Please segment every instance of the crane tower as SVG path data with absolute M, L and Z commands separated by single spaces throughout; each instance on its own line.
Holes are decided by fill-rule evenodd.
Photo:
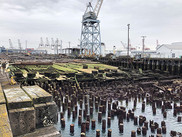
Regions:
M 90 1 L 83 16 L 82 23 L 81 37 L 80 44 L 80 55 L 101 55 L 101 42 L 100 25 L 100 21 L 97 19 L 103 2 L 103 0 L 98 0 L 96 5 L 94 9 Z
M 18 41 L 19 49 L 22 50 L 22 48 L 21 43 L 19 38 Z
M 39 47 L 43 47 L 44 45 L 44 43 L 42 38 L 41 36 L 40 41 Z
M 13 49 L 13 45 L 11 39 L 9 39 L 10 50 L 11 49 Z

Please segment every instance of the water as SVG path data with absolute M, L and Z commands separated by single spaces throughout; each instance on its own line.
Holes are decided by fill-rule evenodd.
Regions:
M 149 104 L 145 106 L 145 110 L 143 113 L 141 109 L 142 105 L 142 101 L 141 100 L 137 100 L 137 104 L 136 109 L 134 112 L 136 114 L 134 115 L 139 117 L 139 115 L 145 116 L 148 122 L 150 121 L 148 120 L 153 120 L 153 121 L 158 123 L 160 128 L 161 126 L 161 121 L 165 121 L 166 123 L 167 134 L 162 134 L 163 137 L 169 137 L 170 135 L 170 131 L 173 130 L 178 132 L 182 132 L 182 121 L 181 123 L 177 122 L 177 117 L 174 117 L 173 114 L 173 109 L 169 109 L 165 111 L 167 111 L 167 118 L 163 118 L 163 115 L 161 109 L 159 108 L 156 109 L 156 115 L 153 115 L 152 108 L 153 107 Z M 90 121 L 90 126 L 89 131 L 86 132 L 86 137 L 95 137 L 96 135 L 96 130 L 99 129 L 100 129 L 100 136 L 103 137 L 107 137 L 107 135 L 108 129 L 112 129 L 112 137 L 117 137 L 121 136 L 126 137 L 130 137 L 131 135 L 131 131 L 134 130 L 136 131 L 138 127 L 142 127 L 138 125 L 134 125 L 134 121 L 130 119 L 130 120 L 128 123 L 126 119 L 123 121 L 124 127 L 124 132 L 122 133 L 119 132 L 118 121 L 118 119 L 116 115 L 112 120 L 111 118 L 111 126 L 109 127 L 107 127 L 107 111 L 105 115 L 103 115 L 102 119 L 106 119 L 106 128 L 105 132 L 102 132 L 102 123 L 98 122 L 98 112 L 94 109 L 93 113 L 93 117 L 90 118 L 91 121 L 93 119 L 96 120 L 96 126 L 94 130 L 93 131 L 91 127 L 91 123 Z M 61 129 L 60 118 L 60 114 L 58 117 L 58 122 L 55 126 L 61 133 L 63 137 L 72 137 L 72 136 L 76 137 L 80 137 L 81 130 L 81 126 L 78 125 L 78 114 L 75 120 L 73 122 L 72 115 L 68 119 L 67 111 L 66 109 L 64 116 L 66 124 L 64 130 L 62 127 Z M 119 101 L 119 106 L 123 106 L 126 107 L 126 111 L 133 108 L 133 102 L 134 100 L 133 99 L 128 102 L 128 106 L 125 101 Z M 147 134 L 146 136 L 152 135 L 156 135 L 157 133 L 156 129 L 155 132 L 156 133 L 152 133 L 149 126 L 149 129 L 147 130 Z M 70 124 L 74 124 L 74 134 L 71 134 L 70 131 Z M 139 137 L 143 137 L 143 135 L 137 135 L 137 133 L 135 134 Z M 82 115 L 82 121 L 86 121 Z M 78 113 L 79 111 L 79 104 L 78 106 Z M 83 109 L 84 107 L 84 102 L 83 104 Z M 177 116 L 182 116 L 181 114 Z M 177 103 L 178 105 L 180 104 L 178 103 Z M 82 113 L 83 115 L 83 110 Z

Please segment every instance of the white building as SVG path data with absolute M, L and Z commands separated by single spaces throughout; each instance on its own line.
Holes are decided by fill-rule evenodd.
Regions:
M 101 55 L 104 56 L 106 55 L 105 50 L 106 50 L 105 43 L 101 43 Z
M 42 51 L 46 51 L 48 55 L 49 54 L 57 54 L 57 52 L 61 53 L 60 52 L 60 51 L 61 50 L 57 51 L 56 47 L 46 46 L 40 46 L 42 47 L 38 47 L 37 50 L 38 52 L 40 49 L 40 53 Z
M 175 42 L 177 43 L 167 44 L 159 45 L 156 50 L 157 50 L 158 57 L 161 58 L 181 58 L 182 56 L 182 42 Z

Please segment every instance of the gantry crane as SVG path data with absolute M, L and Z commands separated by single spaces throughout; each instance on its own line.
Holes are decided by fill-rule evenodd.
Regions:
M 46 39 L 46 42 L 45 47 L 50 47 L 49 41 L 47 37 Z
M 54 46 L 55 54 L 59 54 L 58 50 L 59 46 L 59 42 L 58 37 L 55 42 L 55 48 Z
M 18 43 L 20 51 L 22 50 L 22 48 L 21 44 L 20 39 L 18 39 Z
M 43 47 L 44 45 L 42 37 L 41 36 L 40 41 L 39 47 Z
M 13 49 L 13 45 L 11 39 L 9 39 L 10 50 L 11 49 Z
M 51 49 L 54 49 L 55 47 L 55 43 L 53 38 L 51 38 L 51 42 L 52 40 L 51 45 Z
M 59 39 L 57 38 L 55 42 L 54 50 L 55 54 L 57 54 L 61 53 L 62 47 L 62 42 L 61 40 L 59 44 Z
M 101 42 L 100 25 L 100 21 L 97 19 L 103 2 L 103 0 L 98 0 L 96 5 L 94 9 L 90 1 L 89 4 L 88 4 L 85 12 L 83 16 L 82 23 L 81 39 L 80 42 L 80 55 L 101 55 Z

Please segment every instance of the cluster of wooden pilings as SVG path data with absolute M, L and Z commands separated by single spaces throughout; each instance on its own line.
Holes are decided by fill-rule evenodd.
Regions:
M 179 91 L 175 93 L 169 93 L 159 92 L 159 89 L 150 86 L 144 87 L 141 85 L 146 85 L 149 83 L 132 84 L 132 82 L 124 81 L 106 81 L 91 81 L 79 82 L 80 88 L 76 83 L 68 81 L 55 81 L 37 82 L 37 81 L 33 83 L 38 85 L 53 95 L 55 101 L 59 109 L 60 117 L 60 123 L 62 128 L 65 128 L 66 124 L 65 117 L 72 117 L 73 120 L 78 119 L 78 123 L 73 123 L 69 125 L 70 129 L 70 133 L 75 133 L 75 124 L 79 125 L 81 129 L 80 134 L 81 137 L 85 137 L 87 132 L 91 127 L 95 132 L 95 136 L 97 137 L 101 136 L 101 132 L 107 132 L 107 136 L 112 136 L 112 132 L 111 127 L 112 127 L 111 122 L 114 117 L 118 117 L 118 131 L 124 135 L 124 130 L 125 126 L 123 121 L 129 122 L 133 121 L 133 124 L 140 126 L 134 130 L 131 129 L 131 137 L 134 137 L 138 135 L 146 135 L 149 130 L 154 133 L 159 137 L 167 133 L 167 126 L 164 120 L 159 123 L 149 119 L 142 115 L 135 115 L 135 109 L 137 105 L 138 100 L 142 101 L 141 110 L 144 111 L 147 104 L 152 106 L 153 115 L 156 115 L 156 109 L 160 108 L 162 112 L 164 118 L 167 118 L 167 109 L 173 109 L 173 113 L 176 118 L 178 122 L 181 122 L 181 116 L 178 115 L 182 112 L 182 102 L 178 106 L 176 102 L 172 106 L 172 100 L 177 99 L 178 101 L 182 99 L 181 88 L 179 88 Z M 133 98 L 133 109 L 128 110 L 124 107 L 119 105 L 118 99 L 124 100 L 127 104 Z M 96 129 L 98 123 L 102 124 L 102 129 Z M 179 134 L 175 131 L 170 131 L 171 135 Z M 97 117 L 92 118 L 93 113 L 97 113 Z M 67 116 L 64 114 L 67 110 Z M 107 116 L 105 119 L 104 115 Z M 143 90 L 140 89 L 143 87 Z M 154 135 L 150 135 L 151 137 Z
M 102 129 L 96 129 L 96 137 L 100 137 L 100 131 L 105 132 L 107 128 L 111 128 L 111 121 L 115 116 L 118 117 L 118 132 L 125 134 L 124 133 L 124 124 L 123 122 L 124 120 L 128 122 L 133 121 L 133 124 L 136 125 L 140 126 L 136 131 L 134 130 L 131 131 L 131 137 L 135 137 L 138 135 L 147 135 L 147 130 L 151 130 L 152 133 L 157 133 L 156 137 L 161 137 L 162 135 L 167 133 L 167 127 L 165 121 L 161 121 L 161 123 L 158 123 L 152 120 L 147 120 L 145 116 L 139 115 L 141 116 L 136 116 L 135 113 L 136 103 L 134 103 L 133 109 L 131 110 L 126 111 L 126 108 L 118 105 L 118 101 L 114 101 L 110 100 L 107 101 L 102 99 L 98 97 L 95 97 L 91 95 L 82 95 L 84 96 L 80 96 L 80 101 L 78 101 L 79 107 L 80 108 L 78 111 L 78 106 L 73 104 L 75 104 L 75 98 L 70 98 L 69 100 L 69 96 L 64 97 L 64 102 L 62 105 L 63 110 L 60 113 L 61 117 L 61 127 L 64 128 L 65 126 L 64 112 L 67 110 L 67 114 L 69 118 L 72 114 L 72 119 L 76 119 L 77 116 L 78 120 L 78 124 L 81 128 L 81 134 L 80 132 L 81 137 L 85 137 L 86 135 L 86 130 L 87 132 L 91 126 L 92 130 L 95 129 L 97 122 L 100 122 L 102 125 Z M 156 107 L 162 107 L 163 115 L 165 119 L 167 117 L 165 109 L 170 109 L 172 108 L 171 104 L 164 102 L 157 101 L 152 103 L 152 107 L 153 115 L 157 114 L 156 113 Z M 98 119 L 91 119 L 91 118 L 93 114 L 93 108 L 95 108 L 95 110 L 98 114 Z M 181 101 L 180 107 L 180 111 L 179 112 L 179 107 L 175 103 L 174 105 L 175 109 L 173 110 L 178 110 L 178 115 L 181 111 L 182 107 L 182 103 Z M 146 103 L 150 103 L 148 99 L 147 98 L 147 102 L 143 101 L 141 108 L 142 108 L 142 111 L 145 111 L 145 107 Z M 70 124 L 70 133 L 74 133 L 74 124 Z M 108 137 L 110 137 L 112 133 L 112 129 L 108 129 Z M 171 135 L 174 136 L 178 133 L 175 131 L 171 131 Z M 135 97 L 135 101 L 134 102 L 137 102 L 137 98 L 142 100 L 139 95 L 138 97 Z M 178 117 L 178 122 L 180 122 L 182 117 Z M 103 118 L 103 115 L 106 115 L 107 112 L 107 118 Z M 126 99 L 126 104 L 128 101 L 128 99 Z M 150 136 L 153 137 L 153 135 Z
M 106 64 L 116 66 L 121 66 L 125 68 L 137 69 L 141 68 L 143 70 L 151 70 L 155 71 L 168 72 L 169 74 L 176 75 L 182 75 L 182 59 L 177 59 L 159 58 L 152 58 L 140 60 L 134 60 L 133 58 L 129 58 L 129 60 L 127 57 L 123 58 L 112 59 L 106 58 L 102 57 L 104 58 L 100 58 L 99 61 Z

